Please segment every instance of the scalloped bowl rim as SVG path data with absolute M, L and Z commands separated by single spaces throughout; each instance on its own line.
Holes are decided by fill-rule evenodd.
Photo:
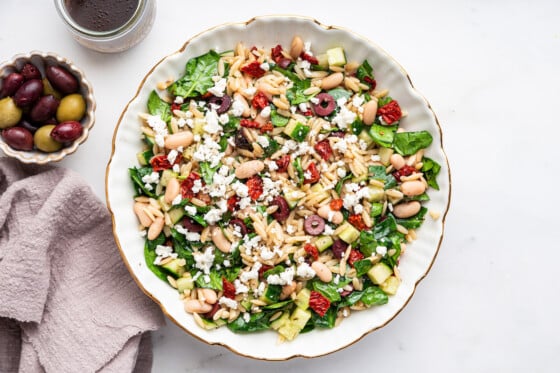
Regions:
M 443 148 L 441 128 L 429 103 L 416 91 L 408 75 L 400 65 L 382 49 L 367 39 L 341 27 L 326 26 L 314 19 L 302 16 L 283 15 L 255 17 L 246 22 L 229 23 L 213 27 L 192 37 L 177 51 L 163 58 L 144 77 L 135 95 L 123 110 L 114 132 L 111 157 L 107 165 L 106 180 L 106 191 L 107 203 L 113 222 L 113 230 L 116 242 L 124 262 L 141 290 L 157 303 L 168 318 L 189 334 L 203 342 L 213 345 L 221 345 L 242 356 L 264 360 L 285 360 L 297 357 L 317 357 L 334 352 L 353 344 L 371 332 L 384 326 L 396 317 L 409 302 L 419 282 L 427 275 L 433 264 L 442 242 L 445 218 L 449 207 L 451 184 L 449 165 Z M 271 47 L 277 44 L 289 45 L 293 34 L 297 34 L 319 51 L 331 45 L 342 45 L 352 60 L 368 59 L 374 68 L 379 85 L 387 88 L 409 113 L 408 117 L 402 121 L 403 125 L 415 129 L 425 128 L 431 131 L 434 141 L 427 154 L 441 164 L 442 168 L 439 178 L 440 189 L 427 204 L 428 208 L 436 209 L 442 214 L 439 219 L 427 219 L 423 227 L 418 230 L 418 240 L 409 245 L 400 265 L 403 281 L 399 290 L 386 305 L 359 312 L 355 312 L 338 327 L 328 330 L 318 330 L 298 336 L 294 341 L 281 344 L 276 343 L 276 333 L 268 332 L 245 335 L 233 333 L 226 328 L 208 331 L 200 328 L 194 321 L 191 315 L 185 313 L 176 291 L 151 273 L 143 260 L 143 239 L 137 232 L 138 223 L 132 211 L 133 189 L 128 177 L 127 168 L 132 166 L 141 145 L 138 114 L 144 110 L 147 95 L 157 82 L 179 77 L 187 60 L 215 48 L 222 51 L 232 49 L 237 41 L 242 41 L 246 44 Z M 409 118 L 416 118 L 413 124 Z M 289 29 L 289 33 L 282 30 Z
M 14 71 L 16 66 L 21 65 L 26 61 L 31 61 L 38 58 L 48 61 L 55 61 L 72 72 L 78 79 L 80 86 L 80 92 L 83 96 L 86 103 L 86 113 L 81 121 L 83 128 L 83 132 L 81 136 L 70 145 L 62 148 L 59 151 L 50 153 L 42 152 L 38 150 L 26 151 L 17 150 L 12 148 L 0 137 L 0 147 L 6 155 L 17 159 L 24 163 L 46 164 L 47 163 L 60 161 L 65 157 L 75 152 L 81 144 L 85 142 L 89 136 L 89 134 L 95 123 L 95 116 L 96 102 L 93 93 L 93 88 L 83 71 L 67 58 L 52 52 L 44 52 L 35 50 L 28 53 L 23 53 L 13 56 L 11 60 L 5 61 L 0 64 L 0 76 L 5 76 L 6 72 Z

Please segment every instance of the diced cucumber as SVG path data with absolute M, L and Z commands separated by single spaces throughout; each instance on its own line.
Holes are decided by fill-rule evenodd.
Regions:
M 379 150 L 379 154 L 381 163 L 386 166 L 388 166 L 390 162 L 390 158 L 394 151 L 392 148 L 388 148 L 382 147 Z
M 342 226 L 341 231 L 338 235 L 340 239 L 344 241 L 349 244 L 355 241 L 359 238 L 360 234 L 360 231 L 350 224 L 349 222 L 345 221 Z
M 329 66 L 344 66 L 346 63 L 346 59 L 344 49 L 341 47 L 336 47 L 334 48 L 328 49 L 326 52 Z
M 374 185 L 368 185 L 367 188 L 367 200 L 371 202 L 378 202 L 383 200 L 385 196 L 385 192 L 384 189 L 378 186 Z
M 145 150 L 138 153 L 137 154 L 137 159 L 140 165 L 142 166 L 146 166 L 149 164 L 150 160 L 153 156 L 154 155 L 151 149 L 147 150 Z
M 290 208 L 291 209 L 295 207 L 301 198 L 302 198 L 306 195 L 303 192 L 294 190 L 290 190 L 284 194 L 284 197 Z
M 195 118 L 193 122 L 193 134 L 197 134 L 202 136 L 204 132 L 204 127 L 206 123 L 206 122 L 204 118 Z
M 389 295 L 395 295 L 400 285 L 400 280 L 395 276 L 393 275 L 388 278 L 383 283 L 379 285 L 379 288 Z
M 194 282 L 190 273 L 187 272 L 182 275 L 183 277 L 178 278 L 176 281 L 177 287 L 177 291 L 178 289 L 179 293 L 184 293 L 185 290 L 190 290 L 194 289 Z
M 271 304 L 279 301 L 279 298 L 282 291 L 282 286 L 280 285 L 273 285 L 269 284 L 266 288 L 262 295 L 259 299 L 260 300 L 268 304 Z
M 177 208 L 171 208 L 168 212 L 168 214 L 172 223 L 175 224 L 179 222 L 183 217 L 185 215 L 185 211 L 184 209 L 180 207 L 175 207 Z
M 333 245 L 333 240 L 331 236 L 321 236 L 316 239 L 314 243 L 320 253 L 327 249 Z
M 252 302 L 251 301 L 252 297 L 248 297 L 247 299 L 244 299 L 240 301 L 240 305 L 247 310 L 250 310 L 252 306 Z
M 326 53 L 318 55 L 316 57 L 318 61 L 318 66 L 322 68 L 323 69 L 327 69 L 329 65 L 328 57 Z
M 178 174 L 172 170 L 170 169 L 165 169 L 162 173 L 160 180 L 160 182 L 163 186 L 167 186 L 168 183 L 170 179 L 179 177 L 178 176 Z
M 371 212 L 371 216 L 374 217 L 381 215 L 383 208 L 383 204 L 381 203 L 372 203 L 371 206 L 370 210 Z
M 365 174 L 360 175 L 356 176 L 353 176 L 351 180 L 354 183 L 359 183 L 366 180 L 367 178 L 367 173 Z
M 292 314 L 289 320 L 284 323 L 278 330 L 278 333 L 283 336 L 286 340 L 290 341 L 294 339 L 300 332 L 305 326 L 311 317 L 311 312 L 308 310 L 304 310 L 300 308 L 296 308 Z
M 185 261 L 182 259 L 174 259 L 170 261 L 162 265 L 162 266 L 165 270 L 171 274 L 176 277 L 181 277 L 185 272 L 185 266 L 184 268 Z
M 295 120 L 291 119 L 285 127 L 283 132 L 291 138 L 296 141 L 300 142 L 304 141 L 306 137 L 310 130 L 310 127 L 302 123 Z
M 365 130 L 362 130 L 358 136 L 358 139 L 364 141 L 367 145 L 368 147 L 374 143 L 374 141 L 370 134 L 369 135 L 368 130 L 364 129 Z
M 170 210 L 171 209 L 171 205 L 166 202 L 165 199 L 164 195 L 161 195 L 158 199 L 158 203 L 159 203 L 163 211 L 166 212 Z
M 315 183 L 310 189 L 311 192 L 316 193 L 314 192 L 319 192 L 324 191 L 324 187 L 319 183 Z
M 284 127 L 288 124 L 289 120 L 290 119 L 279 114 L 278 114 L 276 110 L 272 110 L 271 113 L 271 121 L 274 127 Z
M 153 147 L 155 145 L 155 141 L 154 137 L 144 134 L 144 140 L 149 147 Z
M 309 306 L 309 302 L 311 293 L 309 289 L 305 288 L 302 288 L 297 295 L 295 300 L 294 301 L 297 307 L 306 310 Z
M 220 319 L 219 319 L 215 321 L 208 320 L 202 317 L 201 318 L 203 326 L 204 324 L 204 329 L 209 330 L 215 329 L 223 325 L 225 325 L 225 321 Z
M 374 284 L 378 285 L 383 283 L 393 274 L 393 270 L 389 266 L 383 262 L 378 262 L 366 273 L 370 279 Z
M 272 321 L 270 325 L 273 330 L 277 330 L 285 324 L 289 319 L 290 315 L 288 311 L 285 311 L 279 318 L 273 321 Z

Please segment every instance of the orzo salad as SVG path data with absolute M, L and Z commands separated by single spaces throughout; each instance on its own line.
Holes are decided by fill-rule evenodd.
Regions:
M 178 291 L 186 312 L 191 313 L 198 325 L 208 330 L 225 325 L 235 333 L 275 329 L 282 340 L 293 340 L 298 334 L 317 328 L 333 328 L 353 312 L 383 305 L 397 292 L 401 281 L 398 265 L 407 243 L 413 241 L 428 211 L 422 204 L 429 199 L 427 189 L 439 189 L 436 179 L 440 166 L 423 153 L 433 140 L 428 131 L 408 131 L 402 125 L 406 112 L 386 89 L 377 88 L 373 67 L 366 61 L 347 61 L 343 46 L 316 52 L 297 35 L 289 46 L 262 47 L 239 44 L 231 51 L 219 52 L 212 50 L 187 62 L 184 75 L 174 82 L 162 82 L 150 93 L 146 112 L 141 115 L 141 129 L 145 147 L 138 155 L 138 165 L 128 169 L 136 192 L 134 206 L 145 239 L 145 262 L 152 272 Z

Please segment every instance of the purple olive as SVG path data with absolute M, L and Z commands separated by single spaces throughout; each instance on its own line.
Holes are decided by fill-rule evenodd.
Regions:
M 248 232 L 248 230 L 244 222 L 240 219 L 233 219 L 228 223 L 231 225 L 235 228 L 235 227 L 239 227 L 239 233 L 243 236 L 245 236 Z
M 46 76 L 49 81 L 54 88 L 58 91 L 65 95 L 77 92 L 79 87 L 77 79 L 69 72 L 65 69 L 59 66 L 48 66 L 46 69 Z
M 72 142 L 79 138 L 83 132 L 83 128 L 80 122 L 74 121 L 65 121 L 55 126 L 50 135 L 55 141 L 63 143 Z
M 25 107 L 33 105 L 41 96 L 43 91 L 43 85 L 41 80 L 37 79 L 33 79 L 27 81 L 21 85 L 21 87 L 15 92 L 14 99 L 15 102 L 18 107 Z
M 244 129 L 240 129 L 236 134 L 234 139 L 235 145 L 237 148 L 244 149 L 249 151 L 253 151 L 253 147 L 251 143 L 248 140 L 244 133 Z
M 200 224 L 195 221 L 191 218 L 189 217 L 185 217 L 182 222 L 184 227 L 190 232 L 199 233 L 201 233 L 204 229 L 204 227 Z
M 287 69 L 291 63 L 291 60 L 287 58 L 281 58 L 278 62 L 278 66 L 283 69 Z
M 316 236 L 324 232 L 325 224 L 325 223 L 324 219 L 317 215 L 311 215 L 306 218 L 304 222 L 304 229 L 307 234 L 314 236 Z
M 344 138 L 345 136 L 345 132 L 343 131 L 332 131 L 334 132 L 330 132 L 329 136 L 331 137 Z
M 222 97 L 212 96 L 209 100 L 210 105 L 214 105 L 218 106 L 216 110 L 217 114 L 222 114 L 226 113 L 229 109 L 232 103 L 232 102 L 231 98 L 227 95 L 224 94 Z
M 335 258 L 340 259 L 343 257 L 348 245 L 347 243 L 340 239 L 336 239 L 333 244 L 331 248 L 332 251 Z
M 6 143 L 11 147 L 17 150 L 22 150 L 27 151 L 33 149 L 33 136 L 31 132 L 25 128 L 16 126 L 6 129 L 2 131 L 2 136 Z
M 335 99 L 330 94 L 326 93 L 321 93 L 314 97 L 319 101 L 315 104 L 311 104 L 316 114 L 320 116 L 327 116 L 333 112 L 336 107 Z
M 288 204 L 286 200 L 282 197 L 281 196 L 277 196 L 270 202 L 270 206 L 278 206 L 278 208 L 272 215 L 274 219 L 281 223 L 285 221 L 288 217 L 290 213 L 290 209 Z
M 0 99 L 8 96 L 13 96 L 15 92 L 19 89 L 24 82 L 24 78 L 22 74 L 16 72 L 12 72 L 3 79 L 2 83 L 2 87 L 0 91 Z
M 26 81 L 34 79 L 42 79 L 41 73 L 40 72 L 35 65 L 34 65 L 30 63 L 26 63 L 23 67 L 21 71 L 21 73 Z
M 60 101 L 51 95 L 47 95 L 40 98 L 37 102 L 33 107 L 30 113 L 30 119 L 37 123 L 41 123 L 46 121 L 54 116 L 59 105 Z

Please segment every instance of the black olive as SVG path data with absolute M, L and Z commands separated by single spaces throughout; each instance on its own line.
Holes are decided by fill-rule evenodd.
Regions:
M 253 151 L 253 147 L 251 143 L 248 140 L 244 133 L 243 129 L 241 129 L 236 133 L 235 138 L 235 145 L 237 148 L 244 149 L 249 151 Z
M 217 114 L 222 114 L 226 113 L 229 109 L 232 103 L 232 102 L 231 98 L 227 95 L 224 94 L 222 97 L 213 96 L 209 98 L 208 102 L 212 105 L 216 105 L 217 106 L 216 110 Z

